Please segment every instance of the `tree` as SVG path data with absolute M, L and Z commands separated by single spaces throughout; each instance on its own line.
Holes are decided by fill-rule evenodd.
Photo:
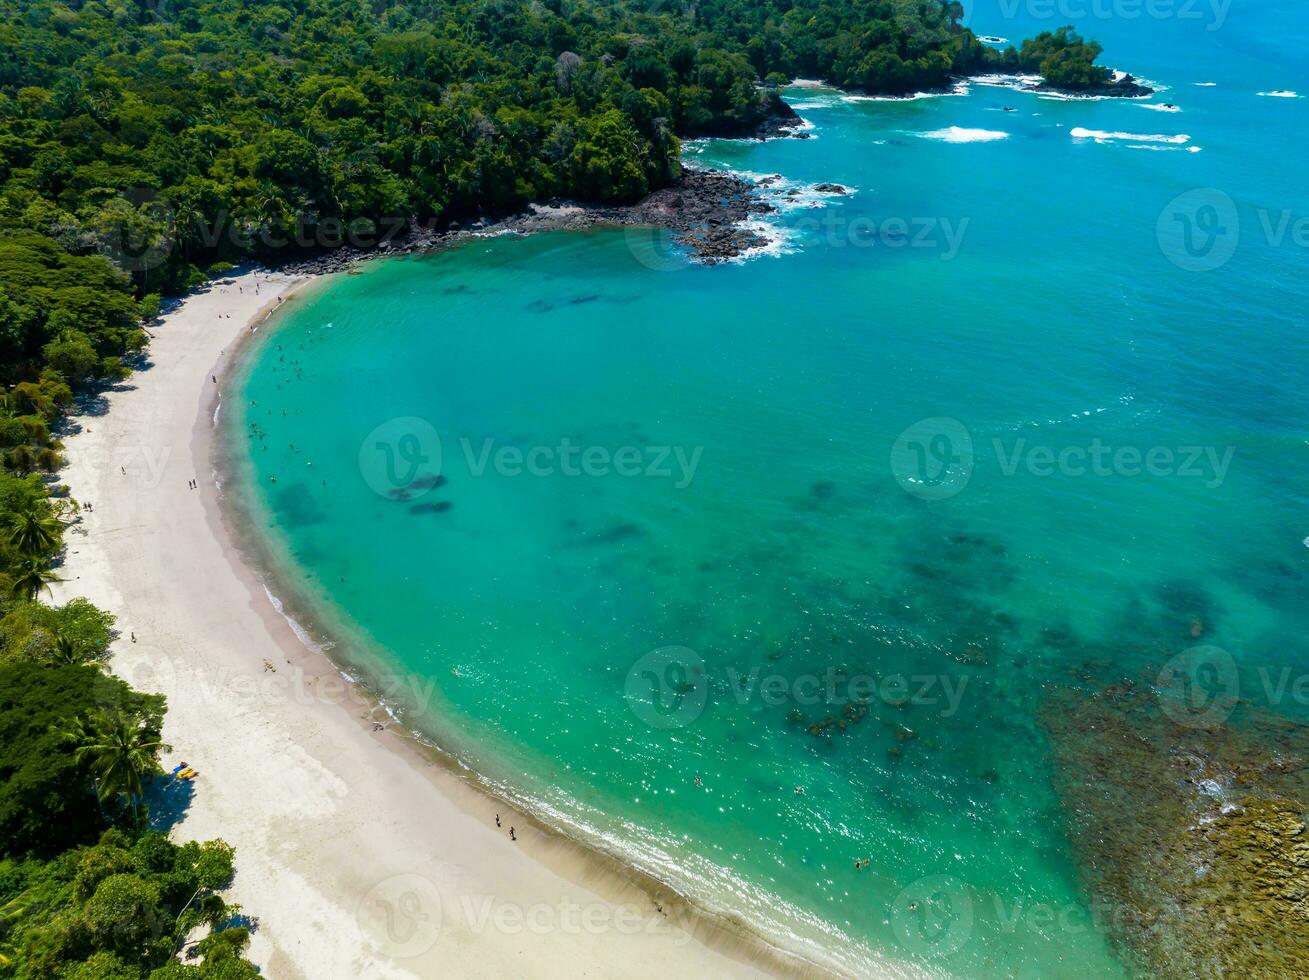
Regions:
M 149 946 L 160 939 L 172 924 L 160 906 L 159 886 L 151 881 L 131 873 L 111 874 L 97 888 L 82 910 L 81 918 L 95 947 L 109 950 L 129 961 L 147 959 Z
M 99 713 L 87 721 L 79 720 L 67 729 L 65 736 L 75 746 L 74 757 L 78 762 L 87 764 L 95 777 L 97 794 L 102 804 L 125 796 L 136 817 L 138 813 L 138 802 L 143 793 L 143 776 L 158 771 L 157 757 L 160 751 L 170 748 L 160 740 L 157 726 L 152 719 L 121 711 Z
M 34 507 L 22 511 L 10 513 L 7 520 L 8 539 L 22 555 L 29 557 L 47 556 L 59 551 L 64 525 L 47 507 Z
M 53 624 L 57 655 L 56 662 L 82 664 L 99 661 L 107 655 L 110 637 L 115 618 L 113 614 L 100 610 L 84 597 L 76 597 L 54 611 Z
M 43 590 L 48 590 L 51 583 L 61 581 L 51 569 L 49 562 L 42 558 L 27 558 L 20 562 L 13 570 L 11 593 L 14 597 L 34 601 Z
M 87 666 L 46 666 L 27 662 L 0 663 L 0 774 L 0 854 L 51 853 L 82 842 L 95 833 L 100 819 L 87 768 L 76 760 L 73 746 L 61 736 L 76 720 L 109 704 L 126 711 L 160 716 L 163 703 L 160 697 L 137 694 L 120 681 Z

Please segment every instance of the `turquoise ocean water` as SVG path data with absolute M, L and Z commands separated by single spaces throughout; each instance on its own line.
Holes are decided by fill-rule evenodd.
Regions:
M 1127 976 L 1078 876 L 1039 715 L 1046 693 L 1095 661 L 1130 674 L 1200 643 L 1227 651 L 1247 684 L 1260 668 L 1306 667 L 1305 594 L 1309 578 L 1309 366 L 1304 281 L 1309 100 L 1257 92 L 1309 92 L 1309 15 L 1289 1 L 1187 8 L 1201 15 L 1076 17 L 1078 29 L 1105 42 L 1105 60 L 1165 86 L 1151 104 L 1063 101 L 977 84 L 964 94 L 896 102 L 848 99 L 827 89 L 790 90 L 815 139 L 691 144 L 688 162 L 781 177 L 770 192 L 787 207 L 768 222 L 781 244 L 748 262 L 692 266 L 651 233 L 614 231 L 484 239 L 436 256 L 379 262 L 326 283 L 290 305 L 253 353 L 223 416 L 243 490 L 298 596 L 336 625 L 334 655 L 379 679 L 413 724 L 540 813 L 797 947 L 856 971 L 966 977 Z M 977 31 L 1017 39 L 1060 22 L 983 3 L 970 12 Z M 807 190 L 821 180 L 856 189 L 836 199 Z

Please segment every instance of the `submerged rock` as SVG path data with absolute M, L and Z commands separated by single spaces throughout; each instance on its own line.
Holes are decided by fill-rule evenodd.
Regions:
M 453 505 L 450 501 L 438 501 L 436 502 L 415 504 L 409 508 L 410 513 L 416 514 L 435 513 L 443 513 L 449 511 Z

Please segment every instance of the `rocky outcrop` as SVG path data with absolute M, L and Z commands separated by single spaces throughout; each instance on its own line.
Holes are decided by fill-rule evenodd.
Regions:
M 766 97 L 765 117 L 749 135 L 761 140 L 779 138 L 809 139 L 811 134 L 803 130 L 804 121 L 789 104 L 784 101 L 780 95 L 773 94 Z
M 668 231 L 675 242 L 689 248 L 700 260 L 711 263 L 733 258 L 767 243 L 765 237 L 742 225 L 753 216 L 774 212 L 774 208 L 757 195 L 754 183 L 726 172 L 683 168 L 675 185 L 655 191 L 636 204 L 623 206 L 595 206 L 554 199 L 528 212 L 492 222 L 478 220 L 466 226 L 451 221 L 441 231 L 414 221 L 405 233 L 361 247 L 345 246 L 306 258 L 299 257 L 280 266 L 286 272 L 308 274 L 340 272 L 365 259 L 448 247 L 471 237 L 507 232 L 524 234 L 553 230 L 581 230 L 600 227 L 648 227 Z
M 1076 97 L 1097 98 L 1139 98 L 1151 95 L 1156 91 L 1151 87 L 1141 84 L 1131 74 L 1123 74 L 1105 85 L 1074 89 L 1063 88 L 1043 82 L 1036 86 L 1038 91 L 1044 91 Z

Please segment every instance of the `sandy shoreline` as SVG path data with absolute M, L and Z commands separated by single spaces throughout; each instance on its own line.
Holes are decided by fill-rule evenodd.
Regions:
M 151 329 L 150 366 L 73 418 L 73 430 L 65 439 L 70 463 L 61 476 L 79 501 L 93 504 L 70 534 L 57 603 L 82 594 L 119 617 L 111 669 L 143 690 L 164 692 L 168 699 L 166 768 L 183 759 L 201 771 L 190 793 L 167 793 L 184 815 L 173 832 L 184 839 L 222 837 L 237 848 L 237 875 L 229 897 L 258 921 L 249 954 L 269 978 L 492 976 L 659 976 L 677 973 L 747 976 L 794 974 L 803 966 L 694 911 L 670 892 L 539 826 L 519 812 L 475 789 L 399 734 L 374 728 L 370 706 L 345 683 L 325 655 L 304 646 L 237 551 L 220 512 L 210 461 L 224 375 L 255 324 L 306 278 L 259 271 L 192 295 Z

